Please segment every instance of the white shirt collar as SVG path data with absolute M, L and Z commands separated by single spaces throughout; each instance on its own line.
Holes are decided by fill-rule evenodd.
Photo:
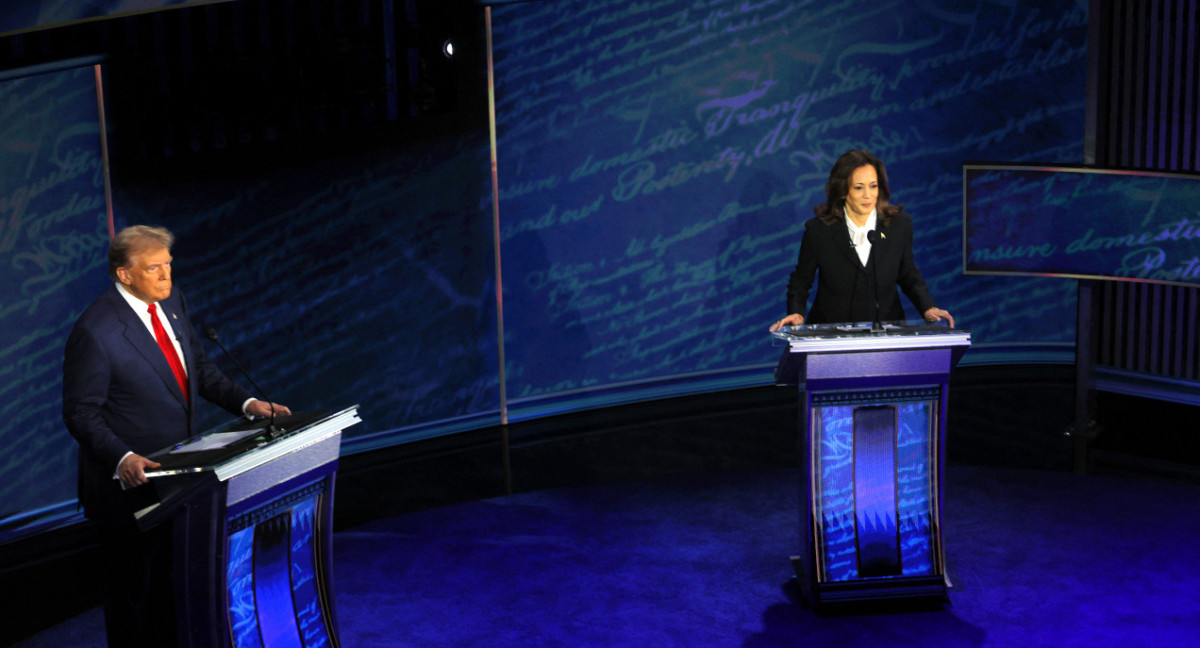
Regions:
M 117 287 L 118 291 L 146 326 L 153 332 L 153 328 L 148 310 L 149 304 L 134 295 L 124 285 L 119 282 L 113 282 Z M 166 315 L 161 309 L 157 309 L 158 314 L 160 321 L 169 326 L 169 322 L 166 317 Z
M 140 313 L 146 313 L 149 305 L 139 298 L 134 295 L 120 282 L 114 282 L 119 292 L 122 296 L 130 305 L 134 310 Z
M 153 338 L 155 334 L 147 303 L 133 295 L 121 282 L 114 282 L 121 296 L 126 300 L 150 333 Z M 181 342 L 175 333 L 175 328 L 171 322 L 171 318 L 162 308 L 156 309 L 158 320 L 164 327 L 186 371 L 188 371 L 186 357 L 183 351 Z
M 860 227 L 855 224 L 848 214 L 844 217 L 849 230 L 852 242 L 857 247 L 863 245 L 869 245 L 867 238 L 867 232 L 876 229 L 877 221 L 877 214 L 875 208 L 868 216 L 864 225 Z

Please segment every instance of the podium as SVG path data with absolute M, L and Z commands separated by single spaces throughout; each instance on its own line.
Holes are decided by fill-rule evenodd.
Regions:
M 947 588 L 941 532 L 942 483 L 949 374 L 970 344 L 970 332 L 933 325 L 890 325 L 874 332 L 870 325 L 816 325 L 784 328 L 773 335 L 789 344 L 776 370 L 776 384 L 798 386 L 800 403 L 800 456 L 803 468 L 800 520 L 803 553 L 791 559 L 807 603 L 815 609 L 833 604 L 894 599 L 946 600 Z
M 193 648 L 262 648 L 278 646 L 309 648 L 339 646 L 330 583 L 333 490 L 342 430 L 359 422 L 356 406 L 337 412 L 302 413 L 277 418 L 274 423 L 241 419 L 149 456 L 162 466 L 146 473 L 156 484 L 160 502 L 135 513 L 142 529 L 173 523 L 175 604 L 180 645 Z

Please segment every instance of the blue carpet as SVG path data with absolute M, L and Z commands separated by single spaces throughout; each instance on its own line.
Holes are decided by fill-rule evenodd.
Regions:
M 950 604 L 940 609 L 816 615 L 796 600 L 788 557 L 799 550 L 798 469 L 785 469 L 671 477 L 639 482 L 549 490 L 433 509 L 360 525 L 334 535 L 334 587 L 342 643 L 349 648 L 417 646 L 924 646 L 1188 646 L 1200 642 L 1200 486 L 1115 477 L 957 466 L 949 468 L 944 515 L 947 560 L 953 585 Z M 102 646 L 101 616 L 96 609 L 17 645 L 24 647 Z

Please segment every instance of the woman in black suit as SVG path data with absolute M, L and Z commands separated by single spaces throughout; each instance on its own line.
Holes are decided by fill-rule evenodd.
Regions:
M 816 216 L 806 222 L 797 263 L 789 279 L 787 294 L 788 315 L 771 326 L 771 332 L 786 326 L 823 323 L 903 320 L 904 312 L 897 290 L 897 285 L 929 322 L 946 320 L 952 329 L 955 322 L 950 313 L 938 307 L 913 259 L 911 217 L 898 205 L 889 204 L 890 193 L 883 161 L 866 150 L 852 150 L 842 155 L 833 166 L 825 188 L 826 202 L 814 208 Z M 814 277 L 819 285 L 807 318 L 804 314 Z

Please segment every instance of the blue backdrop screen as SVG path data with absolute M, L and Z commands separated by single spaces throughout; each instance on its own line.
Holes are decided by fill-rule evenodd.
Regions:
M 76 469 L 74 445 L 61 420 L 61 373 L 63 345 L 74 320 L 107 283 L 104 261 L 108 231 L 101 147 L 96 69 L 92 64 L 64 68 L 29 70 L 27 75 L 0 78 L 0 285 L 0 441 L 6 449 L 0 462 L 0 516 L 73 498 Z
M 1073 298 L 1070 285 L 962 276 L 960 166 L 969 158 L 1072 161 L 1082 159 L 1087 3 L 767 2 L 665 0 L 656 2 L 564 2 L 511 5 L 494 11 L 500 208 L 509 392 L 516 401 L 586 389 L 774 364 L 778 354 L 764 335 L 770 322 L 784 315 L 786 278 L 794 265 L 805 220 L 811 217 L 835 158 L 851 148 L 868 148 L 886 160 L 894 202 L 903 203 L 915 219 L 917 258 L 936 298 L 984 343 L 1070 342 Z M 997 312 L 1062 316 L 1035 318 L 1022 330 L 993 325 Z
M 1192 175 L 1062 167 L 1031 167 L 968 165 L 964 167 L 964 268 L 967 273 L 1024 274 L 1100 278 L 1200 285 L 1200 176 Z
M 562 0 L 508 4 L 489 10 L 493 26 L 499 203 L 493 204 L 486 109 L 466 106 L 454 127 L 415 122 L 401 145 L 317 142 L 296 155 L 242 159 L 239 149 L 150 178 L 113 165 L 115 225 L 162 224 L 177 233 L 175 276 L 198 325 L 211 324 L 272 399 L 298 410 L 339 409 L 358 402 L 363 420 L 343 441 L 361 448 L 497 423 L 504 405 L 515 417 L 698 389 L 769 383 L 779 354 L 765 330 L 785 309 L 784 291 L 803 231 L 835 158 L 848 149 L 865 146 L 885 159 L 894 196 L 915 218 L 917 259 L 939 303 L 975 334 L 971 355 L 1032 345 L 1072 345 L 1075 295 L 1072 283 L 1036 277 L 963 275 L 962 166 L 968 159 L 1077 165 L 1083 161 L 1087 0 L 980 2 L 661 0 L 642 2 Z M 75 445 L 61 425 L 58 400 L 62 346 L 74 318 L 104 287 L 105 220 L 96 185 L 97 154 L 78 147 L 96 139 L 94 87 L 85 75 L 0 85 L 0 241 L 7 288 L 2 307 L 5 445 L 3 500 L 11 513 L 72 497 Z M 231 377 L 240 375 L 214 346 L 208 350 Z M 500 402 L 500 337 L 508 400 Z M 496 253 L 500 255 L 503 301 L 497 301 Z M 209 409 L 208 424 L 228 416 Z
M 224 1 L 228 0 L 139 0 L 132 2 L 125 0 L 74 0 L 67 2 L 60 0 L 6 0 L 0 7 L 0 34 L 11 32 L 53 27 L 57 25 L 79 21 L 110 17 L 137 11 L 146 11 L 186 5 Z

